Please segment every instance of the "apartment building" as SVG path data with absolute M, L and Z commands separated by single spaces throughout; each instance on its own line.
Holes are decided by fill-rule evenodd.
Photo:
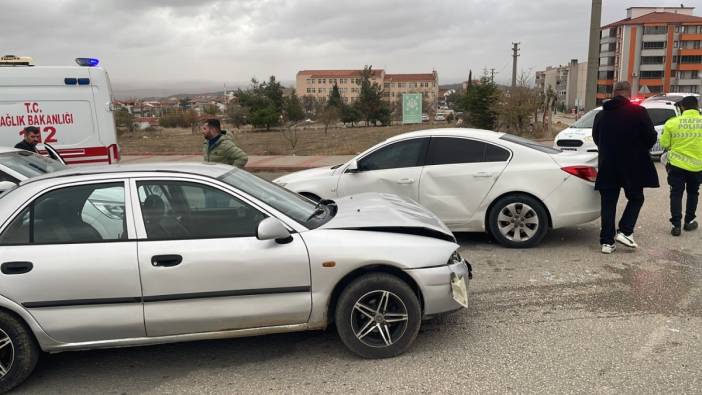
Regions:
M 599 102 L 611 96 L 614 83 L 620 80 L 627 80 L 632 83 L 632 90 L 635 95 L 646 97 L 656 94 L 672 92 L 701 93 L 700 75 L 702 68 L 702 17 L 694 16 L 694 7 L 632 7 L 627 9 L 627 18 L 610 24 L 601 28 L 599 72 L 597 86 L 597 98 Z
M 342 100 L 346 103 L 351 103 L 359 98 L 360 92 L 360 83 L 363 70 L 302 70 L 297 73 L 296 80 L 296 92 L 299 97 L 311 96 L 321 100 L 326 100 L 331 92 L 335 84 L 338 86 Z M 438 97 L 439 85 L 437 72 L 417 74 L 386 74 L 384 69 L 372 70 L 371 83 L 377 83 L 383 90 L 383 96 L 388 101 L 393 102 L 401 99 L 403 93 L 422 93 L 431 106 L 436 107 Z
M 545 93 L 551 88 L 557 96 L 557 103 L 564 106 L 568 109 L 581 108 L 584 106 L 587 75 L 587 62 L 580 62 L 576 59 L 572 59 L 568 64 L 559 66 L 549 66 L 544 70 L 536 72 L 535 79 L 535 87 Z

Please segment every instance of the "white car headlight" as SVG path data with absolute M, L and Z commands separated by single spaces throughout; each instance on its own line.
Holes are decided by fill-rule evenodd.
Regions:
M 586 136 L 584 136 L 583 139 L 584 142 L 589 143 L 594 141 L 592 136 L 590 135 Z
M 457 249 L 456 251 L 454 251 L 449 260 L 447 263 L 448 265 L 452 265 L 462 263 L 464 260 L 458 251 Z

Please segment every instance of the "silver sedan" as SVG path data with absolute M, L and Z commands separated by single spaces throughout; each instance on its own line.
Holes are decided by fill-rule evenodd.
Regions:
M 5 391 L 21 383 L 32 372 L 41 350 L 49 352 L 224 338 L 307 330 L 322 330 L 334 321 L 341 340 L 351 351 L 365 358 L 393 357 L 405 351 L 413 343 L 423 319 L 467 307 L 470 266 L 458 253 L 454 236 L 436 216 L 414 203 L 394 195 L 364 194 L 316 203 L 248 173 L 228 166 L 203 164 L 153 165 L 143 166 L 114 166 L 68 169 L 26 180 L 0 196 L 0 390 Z

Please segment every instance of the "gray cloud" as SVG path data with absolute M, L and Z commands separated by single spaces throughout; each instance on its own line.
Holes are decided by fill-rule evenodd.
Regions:
M 586 59 L 590 1 L 584 0 L 549 0 L 529 1 L 507 0 L 249 0 L 242 1 L 134 0 L 89 1 L 83 0 L 3 0 L 0 16 L 0 52 L 33 56 L 37 64 L 70 64 L 76 56 L 97 56 L 109 71 L 115 85 L 156 85 L 189 81 L 236 82 L 275 75 L 282 80 L 292 81 L 297 70 L 307 68 L 354 68 L 369 64 L 395 72 L 425 72 L 436 68 L 442 82 L 465 80 L 469 67 L 477 74 L 484 68 L 495 68 L 501 81 L 509 79 L 511 72 L 511 41 L 520 41 L 522 45 L 519 69 L 526 72 L 565 62 L 572 58 Z M 625 17 L 625 7 L 652 5 L 678 6 L 681 0 L 604 1 L 603 24 Z M 694 0 L 684 4 L 698 7 L 698 14 L 702 13 L 702 0 Z

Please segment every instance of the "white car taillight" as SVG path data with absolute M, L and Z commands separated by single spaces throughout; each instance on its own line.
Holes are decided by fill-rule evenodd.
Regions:
M 593 167 L 589 166 L 568 166 L 560 169 L 570 174 L 590 182 L 595 182 L 597 177 L 597 169 Z

